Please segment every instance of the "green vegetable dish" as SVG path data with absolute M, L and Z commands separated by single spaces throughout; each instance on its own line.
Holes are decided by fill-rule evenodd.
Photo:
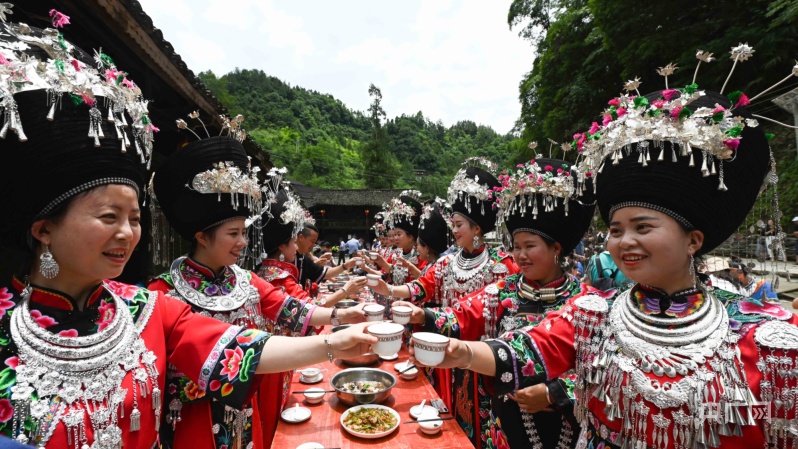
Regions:
M 396 416 L 387 410 L 378 408 L 361 408 L 349 412 L 344 420 L 344 425 L 351 430 L 361 433 L 370 434 L 385 432 L 391 429 L 397 425 L 397 421 Z

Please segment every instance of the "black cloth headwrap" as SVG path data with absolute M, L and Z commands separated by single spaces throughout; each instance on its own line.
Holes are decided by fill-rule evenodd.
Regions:
M 654 159 L 660 155 L 653 142 L 649 141 L 652 157 L 646 168 L 637 162 L 637 145 L 632 145 L 631 155 L 627 155 L 615 166 L 607 157 L 601 173 L 597 174 L 597 199 L 600 212 L 606 224 L 610 224 L 613 208 L 638 205 L 663 212 L 680 222 L 685 221 L 691 226 L 682 223 L 685 227 L 700 230 L 704 235 L 703 245 L 696 255 L 706 254 L 724 242 L 741 224 L 754 204 L 769 168 L 770 153 L 767 140 L 760 125 L 756 127 L 746 126 L 743 130 L 739 146 L 732 159 L 723 161 L 724 183 L 728 187 L 727 191 L 718 190 L 719 180 L 717 175 L 703 177 L 700 167 L 703 157 L 700 148 L 692 147 L 696 167 L 689 167 L 689 156 L 680 156 L 680 145 L 676 146 L 677 162 L 673 163 L 671 157 L 673 149 L 671 142 L 662 142 L 665 153 L 664 160 L 659 162 Z M 688 105 L 693 111 L 702 106 L 713 108 L 718 104 L 728 109 L 731 105 L 729 100 L 720 94 L 707 91 L 705 95 Z M 750 114 L 745 107 L 734 108 L 734 115 L 750 119 Z M 647 96 L 651 100 L 661 97 L 658 92 Z
M 269 254 L 277 250 L 279 246 L 287 242 L 296 235 L 294 235 L 295 224 L 292 222 L 283 222 L 280 216 L 286 209 L 286 203 L 289 197 L 285 189 L 280 189 L 271 206 L 270 214 L 273 215 L 262 229 L 263 243 L 265 251 Z
M 440 208 L 437 204 L 433 204 L 428 219 L 423 219 L 418 231 L 418 237 L 424 244 L 428 246 L 434 251 L 439 254 L 443 253 L 449 246 L 449 238 L 450 234 L 447 219 L 441 213 Z
M 543 203 L 544 195 L 536 194 L 538 207 L 537 218 L 534 218 L 529 206 L 523 216 L 518 209 L 505 220 L 508 233 L 513 236 L 517 230 L 534 233 L 561 244 L 561 255 L 566 256 L 571 253 L 589 228 L 595 209 L 592 182 L 588 179 L 584 187 L 584 195 L 570 199 L 568 203 L 568 214 L 566 215 L 562 197 L 556 199 L 557 204 L 552 211 L 546 212 Z M 546 158 L 538 158 L 534 162 L 541 167 L 551 166 L 555 171 L 567 163 L 576 186 L 576 173 L 570 168 L 570 164 L 563 160 Z M 530 197 L 525 197 L 526 201 Z
M 113 125 L 102 119 L 100 125 L 106 138 L 100 139 L 100 147 L 95 147 L 93 138 L 88 137 L 90 123 L 89 106 L 85 104 L 76 105 L 64 94 L 53 121 L 46 120 L 49 108 L 46 90 L 32 90 L 13 95 L 28 139 L 26 142 L 19 142 L 17 135 L 10 131 L 0 143 L 0 165 L 5 169 L 0 179 L 0 187 L 7 212 L 0 221 L 0 242 L 12 248 L 31 250 L 30 228 L 34 221 L 44 216 L 75 195 L 103 185 L 114 184 L 130 185 L 139 191 L 139 200 L 143 200 L 146 180 L 146 167 L 132 145 L 124 154 Z M 96 106 L 105 118 L 109 110 L 104 97 L 96 97 Z M 127 129 L 129 139 L 134 138 Z M 126 115 L 129 124 L 134 122 Z
M 400 196 L 399 199 L 414 210 L 414 215 L 410 217 L 402 215 L 397 215 L 394 219 L 394 227 L 401 229 L 413 236 L 418 237 L 418 228 L 420 220 L 420 214 L 422 210 L 422 204 L 414 198 L 407 196 Z
M 482 231 L 483 235 L 494 230 L 497 212 L 493 207 L 493 200 L 488 200 L 482 201 L 472 196 L 463 196 L 462 200 L 459 196 L 451 205 L 452 212 L 462 214 L 478 225 L 479 225 Z M 500 182 L 490 173 L 478 167 L 467 167 L 466 174 L 468 178 L 474 179 L 478 177 L 478 183 L 484 185 L 489 189 L 500 186 Z
M 158 203 L 169 223 L 184 238 L 192 242 L 195 234 L 221 222 L 237 217 L 246 217 L 250 215 L 244 195 L 240 194 L 238 208 L 234 207 L 231 200 L 232 194 L 202 193 L 198 192 L 191 187 L 192 181 L 197 174 L 213 169 L 215 164 L 222 162 L 231 162 L 246 173 L 249 161 L 241 143 L 234 139 L 226 136 L 218 136 L 191 142 L 171 154 L 162 166 L 157 169 L 154 177 L 153 186 Z

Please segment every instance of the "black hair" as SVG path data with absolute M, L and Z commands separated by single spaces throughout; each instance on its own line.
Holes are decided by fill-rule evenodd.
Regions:
M 200 232 L 202 232 L 208 236 L 209 240 L 214 241 L 217 232 L 224 222 L 212 226 Z M 194 257 L 196 250 L 198 247 L 198 243 L 195 237 L 191 242 L 189 253 L 188 252 L 189 257 Z
M 305 237 L 309 237 L 310 236 L 312 232 L 316 232 L 318 235 L 319 231 L 318 229 L 314 224 L 310 223 L 305 223 L 302 230 L 298 233 Z

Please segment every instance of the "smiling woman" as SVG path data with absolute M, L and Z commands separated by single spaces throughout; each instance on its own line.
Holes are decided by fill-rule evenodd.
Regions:
M 313 325 L 331 324 L 333 312 L 310 301 L 307 294 L 301 295 L 268 283 L 252 272 L 241 268 L 236 263 L 247 247 L 248 228 L 255 228 L 250 235 L 261 232 L 258 225 L 275 235 L 286 215 L 304 217 L 305 211 L 296 202 L 289 208 L 281 207 L 280 195 L 284 194 L 279 171 L 273 170 L 269 175 L 271 190 L 260 184 L 238 137 L 233 133 L 228 136 L 210 137 L 194 141 L 174 152 L 156 172 L 153 178 L 153 199 L 175 230 L 193 244 L 189 256 L 176 259 L 169 270 L 150 283 L 149 290 L 162 292 L 186 302 L 193 311 L 209 315 L 217 320 L 239 326 L 292 336 L 308 335 L 314 332 Z M 161 441 L 165 447 L 201 449 L 222 446 L 233 434 L 245 448 L 250 443 L 259 448 L 269 446 L 283 401 L 283 380 L 291 372 L 271 373 L 263 381 L 263 407 L 255 401 L 248 402 L 239 410 L 233 411 L 223 402 L 210 400 L 200 394 L 184 394 L 198 389 L 196 382 L 182 372 L 169 370 L 167 376 L 170 417 L 161 429 Z M 234 353 L 223 373 L 235 374 L 245 355 Z M 351 309 L 341 315 L 344 322 L 358 322 L 358 310 Z M 224 431 L 197 431 L 209 416 L 215 427 Z M 296 234 L 296 219 L 288 220 L 286 232 L 289 238 Z M 267 224 L 260 224 L 260 216 L 274 216 Z M 240 131 L 241 120 L 235 120 L 235 129 Z M 265 238 L 266 249 L 271 250 L 270 240 Z M 257 425 L 259 416 L 266 422 L 263 426 Z M 292 238 L 291 244 L 294 256 L 296 247 Z M 198 113 L 192 113 L 190 118 L 199 119 Z
M 609 101 L 602 127 L 595 122 L 588 132 L 577 135 L 573 144 L 587 161 L 585 168 L 596 176 L 597 206 L 605 222 L 610 224 L 609 248 L 617 265 L 638 284 L 616 296 L 610 305 L 599 295 L 585 295 L 570 301 L 534 328 L 516 329 L 494 340 L 467 344 L 451 338 L 444 366 L 465 366 L 492 377 L 493 392 L 499 396 L 525 390 L 574 369 L 578 377 L 574 386 L 575 416 L 582 426 L 578 447 L 650 447 L 660 449 L 687 447 L 795 447 L 797 434 L 788 430 L 798 417 L 793 405 L 795 380 L 792 370 L 798 358 L 798 318 L 778 304 L 754 300 L 710 286 L 695 274 L 693 258 L 717 248 L 738 228 L 753 205 L 764 181 L 775 182 L 773 158 L 764 132 L 746 107 L 749 99 L 739 91 L 727 95 L 699 90 L 696 84 L 639 95 L 637 79 L 626 83 L 628 93 Z M 751 56 L 754 50 L 742 43 L 730 52 L 735 65 Z M 670 65 L 659 69 L 663 77 L 673 73 Z M 697 59 L 708 62 L 709 56 L 699 50 Z
M 103 448 L 134 447 L 151 448 L 157 440 L 160 425 L 174 415 L 171 402 L 165 406 L 167 364 L 186 375 L 193 384 L 181 391 L 188 396 L 217 400 L 236 409 L 245 405 L 255 372 L 281 371 L 330 358 L 334 355 L 362 353 L 358 341 L 373 341 L 358 326 L 325 339 L 314 336 L 291 346 L 302 354 L 288 358 L 285 341 L 258 330 L 242 328 L 193 313 L 187 304 L 157 292 L 109 280 L 120 274 L 140 238 L 140 212 L 155 128 L 151 125 L 140 89 L 104 54 L 96 51 L 94 59 L 73 46 L 54 28 L 38 30 L 23 24 L 5 23 L 10 4 L 3 4 L 0 40 L 4 68 L 0 73 L 0 95 L 5 117 L 0 164 L 8 168 L 0 179 L 3 203 L 9 211 L 0 222 L 0 244 L 19 249 L 38 260 L 0 289 L 0 323 L 5 335 L 0 341 L 0 358 L 6 362 L 0 372 L 3 383 L 0 398 L 0 434 L 40 448 L 88 447 Z M 51 10 L 55 28 L 68 24 L 68 17 Z

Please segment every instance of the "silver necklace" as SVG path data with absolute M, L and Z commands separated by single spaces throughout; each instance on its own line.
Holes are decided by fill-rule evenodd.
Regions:
M 457 252 L 453 266 L 453 274 L 457 280 L 462 281 L 468 280 L 482 270 L 487 263 L 489 254 L 488 248 L 485 248 L 482 252 L 475 257 L 471 258 L 465 258 L 463 249 Z
M 570 283 L 567 278 L 560 286 L 553 288 L 535 288 L 526 283 L 524 276 L 519 276 L 519 295 L 526 300 L 535 301 L 554 301 L 567 289 Z
M 26 289 L 10 321 L 11 336 L 18 349 L 19 364 L 16 370 L 17 383 L 11 387 L 14 412 L 12 435 L 16 441 L 26 444 L 31 442 L 40 447 L 45 447 L 59 423 L 63 422 L 67 429 L 68 444 L 76 449 L 119 449 L 122 444 L 122 432 L 118 420 L 124 416 L 124 403 L 128 390 L 120 385 L 129 372 L 132 376 L 133 409 L 129 416 L 131 433 L 140 430 L 139 396 L 143 400 L 149 393 L 155 416 L 155 430 L 160 426 L 161 391 L 158 385 L 158 371 L 155 364 L 157 356 L 149 350 L 140 335 L 150 315 L 148 311 L 143 312 L 138 324 L 134 322 L 125 301 L 104 286 L 112 295 L 116 308 L 112 323 L 104 330 L 85 337 L 64 337 L 41 328 L 31 317 L 29 306 L 31 290 Z M 86 426 L 86 414 L 93 429 L 94 441 L 89 445 Z M 147 306 L 151 311 L 157 298 L 157 293 L 151 292 Z M 25 430 L 24 423 L 29 418 L 35 423 L 31 430 Z M 35 392 L 39 399 L 32 399 Z
M 401 285 L 405 283 L 408 275 L 409 275 L 409 270 L 405 267 L 398 264 L 393 265 L 392 275 L 393 285 Z M 417 251 L 413 248 L 405 258 L 403 251 L 397 247 L 396 253 L 397 257 L 402 257 L 410 263 L 414 265 L 418 265 L 418 255 Z
M 236 284 L 231 292 L 227 295 L 213 296 L 209 296 L 194 289 L 185 279 L 179 267 L 187 257 L 179 257 L 171 265 L 170 272 L 174 286 L 178 294 L 187 302 L 200 308 L 212 311 L 229 311 L 240 308 L 248 298 L 250 281 L 241 268 L 236 265 L 230 265 L 236 279 Z
M 174 287 L 173 296 L 202 310 L 198 313 L 204 316 L 210 317 L 226 323 L 264 330 L 273 323 L 264 318 L 260 307 L 260 295 L 256 287 L 252 285 L 248 273 L 236 265 L 230 265 L 236 279 L 236 284 L 230 294 L 218 296 L 208 296 L 194 289 L 183 277 L 180 267 L 187 257 L 180 257 L 171 264 L 170 272 Z

